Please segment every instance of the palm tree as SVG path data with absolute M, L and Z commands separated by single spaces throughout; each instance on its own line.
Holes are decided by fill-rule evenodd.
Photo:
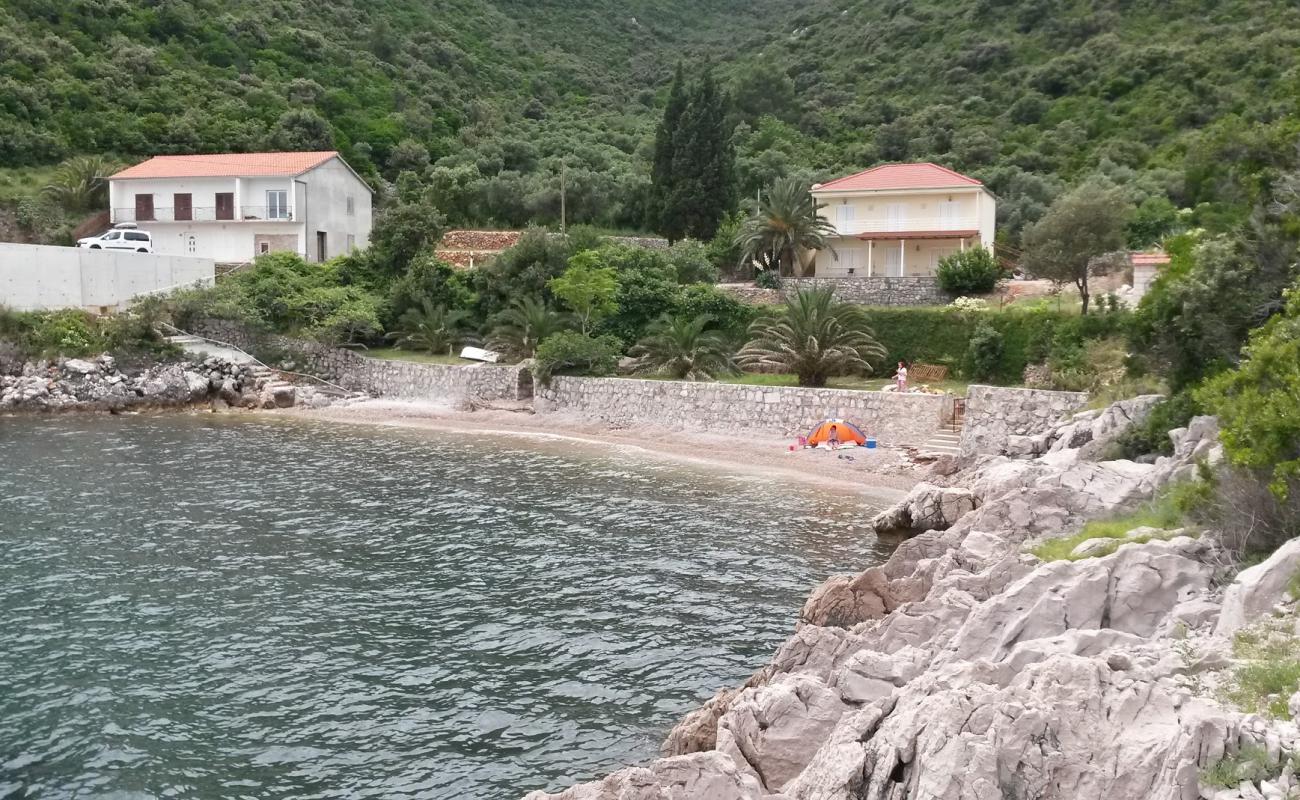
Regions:
M 883 358 L 886 351 L 876 338 L 861 307 L 834 301 L 832 288 L 803 289 L 786 299 L 785 304 L 775 315 L 756 320 L 750 327 L 751 340 L 737 353 L 737 360 L 742 366 L 796 373 L 800 386 L 824 387 L 829 377 L 857 372 L 871 373 L 871 361 Z
M 665 314 L 649 326 L 647 336 L 641 339 L 629 352 L 640 359 L 639 370 L 649 372 L 661 372 L 680 380 L 709 380 L 733 370 L 732 349 L 724 335 L 717 331 L 705 330 L 714 320 L 707 314 L 692 318 Z
M 44 187 L 43 193 L 66 211 L 74 213 L 97 211 L 105 208 L 108 202 L 108 176 L 117 171 L 118 167 L 116 163 L 101 156 L 77 156 L 63 162 L 54 173 L 51 183 Z
M 755 214 L 746 220 L 737 235 L 737 243 L 742 255 L 742 264 L 757 263 L 764 269 L 777 269 L 779 274 L 794 276 L 797 265 L 799 275 L 804 275 L 808 268 L 801 254 L 806 251 L 828 249 L 834 255 L 828 239 L 835 235 L 835 227 L 819 212 L 821 208 L 813 198 L 806 184 L 796 178 L 779 179 L 758 205 Z
M 464 309 L 449 309 L 444 306 L 434 306 L 430 299 L 424 297 L 420 308 L 408 309 L 399 319 L 400 329 L 389 333 L 387 337 L 396 339 L 395 347 L 423 350 L 430 353 L 450 353 L 457 344 L 476 344 L 480 339 L 468 325 L 469 314 Z
M 491 349 L 505 352 L 520 358 L 530 358 L 535 356 L 537 347 L 543 339 L 552 334 L 572 327 L 571 317 L 549 307 L 536 297 L 527 296 L 514 300 L 509 307 L 498 315 L 487 345 Z

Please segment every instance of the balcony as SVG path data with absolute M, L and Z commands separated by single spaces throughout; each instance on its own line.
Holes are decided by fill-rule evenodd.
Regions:
M 873 218 L 838 221 L 834 223 L 839 235 L 875 239 L 929 238 L 961 238 L 977 236 L 979 232 L 979 221 L 973 217 L 944 216 L 940 217 Z
M 155 207 L 151 216 L 138 215 L 135 207 L 116 208 L 111 209 L 111 220 L 113 224 L 128 222 L 144 223 L 149 222 L 228 221 L 293 222 L 293 209 L 273 206 L 241 206 L 237 217 L 232 208 L 220 207 L 195 207 L 189 208 Z

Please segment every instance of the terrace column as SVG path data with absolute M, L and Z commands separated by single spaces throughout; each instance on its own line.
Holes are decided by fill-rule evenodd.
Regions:
M 867 277 L 874 277 L 873 264 L 874 240 L 868 239 L 868 252 Z
M 964 252 L 966 245 L 966 240 L 964 237 L 960 239 L 960 252 Z
M 906 276 L 906 239 L 900 239 L 900 277 Z

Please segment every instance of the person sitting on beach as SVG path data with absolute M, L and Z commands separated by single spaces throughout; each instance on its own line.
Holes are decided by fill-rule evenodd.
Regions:
M 827 441 L 828 448 L 832 450 L 838 449 L 840 443 L 839 440 L 837 426 L 831 425 Z
M 896 376 L 897 392 L 905 392 L 907 389 L 907 368 L 904 361 L 899 361 Z

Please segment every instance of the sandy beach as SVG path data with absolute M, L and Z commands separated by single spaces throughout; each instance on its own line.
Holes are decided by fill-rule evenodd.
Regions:
M 669 459 L 733 473 L 745 473 L 815 484 L 827 490 L 860 494 L 882 504 L 896 501 L 918 482 L 922 467 L 914 464 L 905 452 L 892 448 L 851 448 L 841 451 L 790 449 L 795 440 L 760 431 L 751 436 L 693 431 L 668 430 L 652 426 L 614 427 L 604 422 L 558 414 L 535 415 L 529 407 L 503 407 L 466 411 L 429 403 L 375 400 L 318 409 L 294 409 L 284 412 L 293 416 L 347 423 L 410 428 L 479 435 L 509 435 L 568 442 L 583 448 L 615 448 L 640 451 L 651 457 Z

